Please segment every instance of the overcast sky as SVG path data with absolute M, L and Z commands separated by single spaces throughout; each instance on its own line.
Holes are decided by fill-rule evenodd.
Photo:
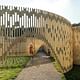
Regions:
M 20 6 L 29 7 L 33 8 L 31 7 L 35 8 L 49 11 L 57 14 L 62 16 L 66 18 L 72 23 L 79 23 L 80 21 L 80 0 L 0 0 L 0 5 L 7 5 Z

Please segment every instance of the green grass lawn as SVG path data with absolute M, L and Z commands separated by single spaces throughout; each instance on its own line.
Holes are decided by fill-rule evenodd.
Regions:
M 22 69 L 23 68 L 15 68 L 13 69 L 0 69 L 0 80 L 13 80 L 19 73 Z
M 80 80 L 80 66 L 76 65 L 75 66 L 74 64 L 73 69 L 66 73 L 64 75 L 66 79 L 67 80 Z
M 24 67 L 27 62 L 29 61 L 30 57 L 24 56 L 8 56 L 4 62 L 2 62 L 4 63 L 0 65 L 0 68 L 11 68 Z
M 30 57 L 22 56 L 11 56 L 7 57 L 3 64 L 0 64 L 0 80 L 13 80 L 25 66 L 30 59 Z

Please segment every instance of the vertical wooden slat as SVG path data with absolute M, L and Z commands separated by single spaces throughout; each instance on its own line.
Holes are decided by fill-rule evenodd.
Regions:
M 11 22 L 9 14 L 11 12 L 7 12 L 6 15 L 6 23 L 7 21 L 6 25 L 7 31 L 7 36 L 6 34 L 7 38 L 7 42 L 8 40 L 7 46 L 7 50 L 6 51 L 8 56 L 10 56 L 10 51 L 8 51 L 8 47 L 10 46 L 10 41 L 11 43 L 10 38 L 8 38 L 10 34 L 8 32 L 10 28 L 11 24 Z M 8 10 L 10 10 L 10 8 L 11 7 L 7 6 Z M 10 19 L 10 24 L 9 22 Z M 9 16 L 9 20 L 8 18 Z M 9 24 L 8 25 L 8 23 L 9 23 Z M 8 30 L 8 28 L 9 28 L 9 29 Z

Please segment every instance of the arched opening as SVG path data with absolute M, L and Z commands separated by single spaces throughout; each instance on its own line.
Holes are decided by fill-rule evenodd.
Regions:
M 46 52 L 45 47 L 43 44 L 38 50 L 38 52 L 43 52 L 47 54 L 47 50 Z
M 36 56 L 37 55 L 40 57 L 46 58 L 51 60 L 50 61 L 56 62 L 55 61 L 54 57 L 51 56 L 51 52 L 50 48 L 46 45 L 41 45 L 37 51 L 37 52 Z
M 56 57 L 54 50 L 53 50 L 52 46 L 47 42 L 47 40 L 43 38 L 38 38 L 38 36 L 35 36 L 34 41 L 34 42 L 32 37 L 27 37 L 28 38 L 27 41 L 29 42 L 27 46 L 30 46 L 31 42 L 33 44 L 33 46 L 35 46 L 35 50 L 34 51 L 35 51 L 34 56 L 39 56 L 40 59 L 41 57 L 44 58 L 44 59 L 42 59 L 44 61 L 45 58 L 44 58 L 44 55 L 46 55 L 46 57 L 49 57 L 50 60 L 51 62 L 54 61 L 53 66 L 55 64 L 55 67 L 59 71 L 62 72 L 62 68 L 61 68 L 61 65 L 59 63 Z M 40 52 L 44 52 L 44 54 L 40 53 Z M 30 38 L 30 41 L 28 41 L 29 39 Z M 34 45 L 34 44 L 36 44 Z M 28 48 L 29 49 L 29 47 Z M 31 38 L 32 38 L 32 39 Z M 39 53 L 38 52 L 39 52 Z M 38 61 L 38 60 L 37 60 Z

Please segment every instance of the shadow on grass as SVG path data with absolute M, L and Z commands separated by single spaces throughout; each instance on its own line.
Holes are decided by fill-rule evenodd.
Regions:
M 0 80 L 15 80 L 15 79 L 19 73 L 26 65 L 30 59 L 30 57 L 26 56 L 10 56 L 6 58 L 6 61 L 5 59 L 3 64 L 0 64 Z
M 9 56 L 4 60 L 3 64 L 0 64 L 0 69 L 4 69 L 13 68 L 24 68 L 29 60 L 30 60 L 30 57 L 26 56 Z
M 73 69 L 66 73 L 64 75 L 66 79 L 67 80 L 80 80 L 80 66 L 79 65 L 75 65 L 74 64 Z
M 51 62 L 55 62 L 55 61 L 54 57 L 50 57 Z

